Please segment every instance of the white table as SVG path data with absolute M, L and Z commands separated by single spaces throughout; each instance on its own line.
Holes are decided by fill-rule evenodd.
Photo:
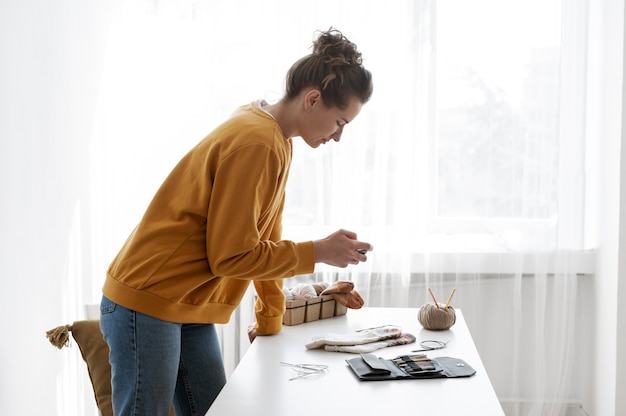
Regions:
M 278 335 L 256 338 L 208 412 L 206 416 L 243 415 L 265 416 L 352 415 L 443 415 L 447 416 L 466 415 L 504 415 L 460 310 L 456 310 L 457 322 L 451 329 L 446 331 L 431 331 L 423 329 L 417 319 L 417 309 L 405 308 L 364 308 L 350 311 L 345 315 L 294 326 L 286 326 Z M 429 357 L 448 356 L 463 359 L 476 370 L 476 375 L 466 378 L 380 381 L 359 381 L 344 360 L 358 356 L 354 354 L 316 350 L 307 350 L 305 346 L 313 336 L 328 333 L 349 334 L 356 330 L 387 324 L 401 326 L 403 330 L 416 336 L 417 343 L 379 349 L 372 353 L 383 358 L 393 358 L 419 348 L 419 341 L 432 339 L 450 342 L 445 349 L 427 352 Z M 289 381 L 295 374 L 291 368 L 280 364 L 279 362 L 324 364 L 329 366 L 329 372 L 321 377 L 303 378 Z

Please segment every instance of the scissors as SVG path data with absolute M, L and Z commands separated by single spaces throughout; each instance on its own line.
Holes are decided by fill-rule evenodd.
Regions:
M 418 352 L 436 350 L 445 348 L 447 345 L 448 341 L 426 340 L 420 342 L 421 349 L 416 350 L 412 350 L 412 352 Z
M 325 375 L 328 371 L 328 365 L 316 364 L 294 364 L 283 362 L 280 364 L 291 367 L 293 371 L 298 375 L 289 379 L 291 381 L 296 379 L 303 378 L 311 376 L 317 376 L 319 377 Z

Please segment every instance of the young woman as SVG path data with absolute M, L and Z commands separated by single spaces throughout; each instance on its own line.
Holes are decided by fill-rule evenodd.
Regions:
M 110 350 L 114 415 L 168 415 L 172 402 L 177 416 L 204 415 L 225 383 L 225 374 L 214 324 L 227 323 L 252 281 L 258 296 L 255 306 L 256 322 L 249 330 L 251 342 L 258 335 L 271 335 L 280 331 L 286 301 L 282 291 L 283 279 L 313 272 L 316 262 L 341 267 L 367 260 L 364 252 L 372 250 L 370 243 L 359 241 L 354 232 L 339 230 L 325 238 L 313 241 L 295 242 L 281 239 L 281 220 L 292 153 L 292 137 L 301 137 L 312 149 L 331 141 L 339 141 L 345 126 L 353 121 L 373 92 L 371 73 L 363 67 L 360 52 L 341 32 L 332 29 L 318 34 L 311 54 L 300 59 L 287 72 L 285 97 L 272 106 L 261 100 L 243 106 L 186 154 L 160 187 L 141 220 L 111 264 L 104 283 L 101 307 L 101 328 Z

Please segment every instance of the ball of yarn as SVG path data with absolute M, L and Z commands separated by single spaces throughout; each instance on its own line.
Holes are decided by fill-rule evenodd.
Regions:
M 329 283 L 327 282 L 322 281 L 312 284 L 312 285 L 316 292 L 318 296 L 327 288 L 329 287 Z
M 285 294 L 286 301 L 293 301 L 294 299 L 294 297 L 289 288 L 283 287 L 283 289 L 282 289 L 284 296 Z
M 308 299 L 317 297 L 316 291 L 312 285 L 308 284 L 300 283 L 293 287 L 290 291 L 293 296 L 295 300 Z
M 418 314 L 418 320 L 425 329 L 434 330 L 447 330 L 455 324 L 456 320 L 456 315 L 454 309 L 450 306 L 446 309 L 439 307 L 432 303 L 428 303 L 420 307 Z

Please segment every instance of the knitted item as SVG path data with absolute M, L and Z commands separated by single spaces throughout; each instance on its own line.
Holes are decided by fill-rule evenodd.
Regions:
M 346 307 L 352 309 L 360 309 L 364 305 L 364 301 L 360 294 L 354 289 L 354 283 L 350 281 L 337 281 L 332 284 L 323 290 L 319 295 L 326 295 L 330 293 L 337 302 Z
M 348 308 L 353 309 L 360 309 L 364 305 L 364 301 L 360 294 L 355 290 L 351 290 L 353 291 L 347 293 L 343 292 L 332 293 L 331 296 L 339 303 Z
M 329 284 L 326 282 L 321 281 L 313 284 L 312 285 L 316 292 L 319 297 L 323 291 L 329 287 Z
M 358 331 L 348 334 L 328 333 L 313 337 L 311 342 L 305 345 L 307 349 L 313 349 L 322 348 L 328 345 L 331 346 L 349 346 L 360 345 L 402 337 L 402 331 L 400 327 L 389 325 L 379 327 Z
M 337 293 L 347 293 L 351 292 L 354 288 L 354 283 L 350 281 L 336 281 L 321 292 L 321 296 L 322 295 Z
M 407 333 L 403 333 L 400 337 L 381 341 L 358 345 L 325 345 L 324 348 L 327 351 L 340 352 L 355 353 L 353 354 L 369 353 L 382 348 L 413 343 L 417 339 L 411 334 Z

